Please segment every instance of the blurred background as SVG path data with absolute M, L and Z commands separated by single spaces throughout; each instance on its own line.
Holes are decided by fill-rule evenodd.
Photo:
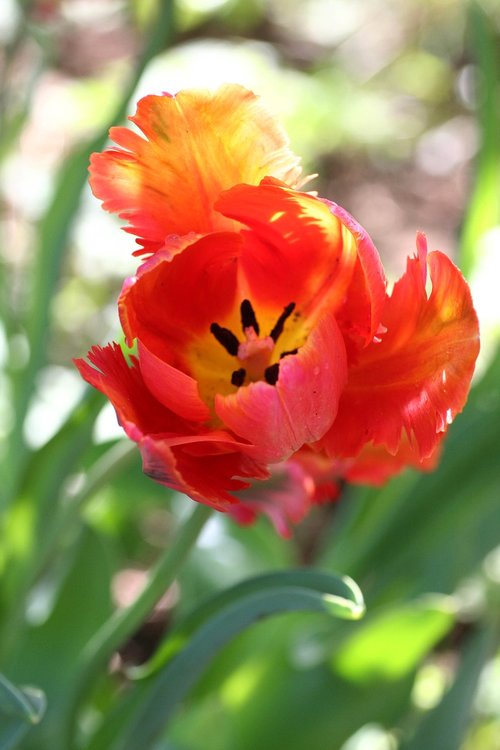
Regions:
M 347 488 L 338 506 L 318 509 L 290 543 L 278 539 L 264 520 L 245 530 L 219 517 L 210 522 L 183 579 L 114 663 L 106 689 L 87 711 L 87 727 L 95 727 L 115 698 L 122 664 L 144 661 L 166 629 L 174 602 L 182 612 L 203 595 L 256 572 L 309 562 L 355 576 L 367 597 L 370 615 L 353 631 L 301 615 L 257 626 L 224 651 L 158 748 L 184 750 L 275 748 L 325 750 L 497 750 L 500 746 L 500 515 L 498 362 L 500 245 L 500 6 L 496 0 L 74 0 L 0 0 L 0 365 L 0 420 L 6 491 L 15 497 L 0 560 L 8 572 L 3 617 L 9 624 L 12 601 L 18 597 L 24 629 L 7 662 L 10 676 L 57 692 L 46 650 L 72 629 L 56 608 L 70 583 L 103 604 L 88 627 L 96 628 L 111 605 L 124 605 L 141 585 L 145 570 L 168 540 L 189 503 L 142 477 L 137 460 L 89 493 L 66 520 L 68 503 L 81 492 L 90 467 L 115 446 L 120 435 L 112 409 L 87 393 L 70 360 L 120 335 L 115 303 L 124 277 L 135 272 L 134 241 L 92 196 L 85 180 L 89 152 L 105 147 L 107 129 L 134 112 L 137 99 L 146 94 L 239 81 L 259 94 L 289 133 L 293 150 L 302 157 L 305 173 L 319 175 L 309 186 L 351 212 L 372 236 L 392 281 L 402 273 L 418 229 L 426 232 L 430 247 L 450 254 L 468 277 L 482 324 L 482 353 L 471 403 L 453 428 L 440 471 L 428 478 L 409 473 L 380 491 Z M 48 720 L 23 748 L 57 748 L 57 715 Z M 47 548 L 34 555 L 33 548 L 49 527 Z M 54 547 L 54 520 L 62 517 L 64 530 Z M 101 580 L 84 583 L 82 563 Z M 88 553 L 88 533 L 100 552 Z

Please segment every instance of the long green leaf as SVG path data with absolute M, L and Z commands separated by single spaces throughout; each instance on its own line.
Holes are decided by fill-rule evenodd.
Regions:
M 460 747 L 464 737 L 471 712 L 471 707 L 480 673 L 491 650 L 492 642 L 492 633 L 487 629 L 482 629 L 475 633 L 466 646 L 454 684 L 437 707 L 427 714 L 421 722 L 412 738 L 402 744 L 400 750 L 456 750 Z
M 44 362 L 50 330 L 50 318 L 51 302 L 60 277 L 60 273 L 69 235 L 76 215 L 82 191 L 87 179 L 87 169 L 89 154 L 102 148 L 106 141 L 109 127 L 122 120 L 126 113 L 129 101 L 147 64 L 164 46 L 172 38 L 174 3 L 166 2 L 157 5 L 157 15 L 147 36 L 147 44 L 131 75 L 120 103 L 109 124 L 92 140 L 76 148 L 65 161 L 57 177 L 54 195 L 50 206 L 39 227 L 39 243 L 32 271 L 32 287 L 30 295 L 31 304 L 25 324 L 30 353 L 29 361 L 24 371 L 16 377 L 14 396 L 16 419 L 10 438 L 6 464 L 9 470 L 6 474 L 5 503 L 12 502 L 16 494 L 21 473 L 26 462 L 26 449 L 22 435 L 23 423 L 30 401 L 37 373 Z
M 463 271 L 468 274 L 472 271 L 477 260 L 481 240 L 485 233 L 500 222 L 500 140 L 498 136 L 500 125 L 500 58 L 498 41 L 493 22 L 478 2 L 471 2 L 469 13 L 470 46 L 472 55 L 476 62 L 479 74 L 478 121 L 480 136 L 480 147 L 477 159 L 474 186 L 464 223 L 461 239 L 460 260 Z
M 364 608 L 359 590 L 355 584 L 347 579 L 325 574 L 323 580 L 328 583 L 328 589 L 322 592 L 317 590 L 314 584 L 308 588 L 303 584 L 302 571 L 294 571 L 300 583 L 293 585 L 293 574 L 286 577 L 281 585 L 269 586 L 269 576 L 264 577 L 264 589 L 250 592 L 222 608 L 199 627 L 185 647 L 154 679 L 145 699 L 141 704 L 123 734 L 112 746 L 112 750 L 133 750 L 150 748 L 166 725 L 173 712 L 220 650 L 235 636 L 254 623 L 274 614 L 297 611 L 322 612 L 330 616 L 357 619 L 363 614 Z M 258 585 L 258 579 L 252 582 L 252 587 Z
M 306 568 L 300 568 L 260 575 L 241 582 L 211 597 L 192 612 L 172 631 L 168 635 L 164 642 L 157 650 L 154 657 L 146 664 L 129 671 L 129 676 L 136 680 L 149 677 L 163 668 L 187 642 L 194 632 L 213 616 L 226 607 L 250 595 L 266 590 L 272 590 L 282 587 L 304 587 L 322 593 L 328 592 L 331 607 L 338 606 L 337 616 L 343 619 L 356 620 L 363 616 L 365 607 L 362 595 L 356 583 L 347 576 L 336 576 L 330 573 Z
M 115 569 L 112 548 L 89 528 L 85 528 L 73 550 L 73 559 L 66 561 L 65 577 L 57 589 L 54 602 L 48 597 L 48 616 L 41 624 L 19 628 L 18 636 L 4 660 L 11 676 L 18 684 L 33 683 L 42 688 L 47 697 L 47 710 L 44 719 L 30 734 L 29 750 L 69 750 L 64 734 L 65 722 L 79 678 L 78 657 L 95 632 L 111 614 L 110 581 Z
M 0 750 L 13 750 L 24 737 L 33 725 L 38 724 L 44 715 L 46 704 L 45 697 L 42 691 L 31 687 L 18 688 L 4 676 L 0 674 Z
M 4 543 L 5 568 L 2 572 L 2 604 L 0 618 L 2 637 L 0 641 L 0 655 L 10 648 L 11 637 L 15 637 L 24 606 L 25 593 L 38 574 L 40 567 L 61 530 L 60 517 L 56 504 L 60 498 L 60 490 L 67 475 L 73 471 L 85 448 L 90 442 L 93 424 L 103 402 L 101 394 L 89 391 L 75 408 L 65 423 L 47 444 L 31 456 L 26 475 L 16 506 L 9 511 L 6 521 L 7 531 L 11 524 L 23 524 L 22 534 L 26 538 L 25 551 L 21 557 L 16 550 L 10 549 L 10 534 L 6 534 L 7 539 Z M 35 512 L 26 513 L 24 519 L 15 519 L 21 503 Z M 9 618 L 8 625 L 3 622 L 7 612 Z M 65 507 L 66 515 L 74 506 Z

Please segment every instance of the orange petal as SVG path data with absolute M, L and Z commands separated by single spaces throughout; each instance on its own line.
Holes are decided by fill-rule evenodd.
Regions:
M 213 93 L 203 90 L 185 90 L 176 95 L 148 96 L 139 101 L 136 115 L 130 118 L 143 134 L 144 138 L 126 128 L 112 128 L 109 136 L 119 146 L 91 156 L 90 183 L 94 194 L 103 201 L 103 209 L 117 213 L 129 223 L 128 231 L 136 235 L 142 248 L 134 254 L 155 253 L 171 234 L 181 235 L 191 232 L 205 233 L 216 230 L 232 228 L 233 223 L 213 210 L 213 205 L 221 191 L 242 182 L 256 184 L 266 175 L 272 175 L 295 187 L 301 172 L 297 159 L 289 149 L 286 135 L 254 94 L 238 85 L 230 84 Z
M 349 370 L 347 387 L 342 396 L 336 421 L 320 444 L 334 457 L 354 457 L 368 443 L 385 446 L 394 456 L 407 438 L 421 460 L 430 456 L 448 425 L 464 406 L 479 349 L 478 323 L 467 283 L 449 258 L 440 252 L 432 252 L 427 259 L 425 245 L 419 237 L 419 257 L 408 259 L 406 272 L 395 286 L 391 297 L 387 298 L 382 321 L 387 330 L 380 343 L 375 341 L 360 353 L 358 360 Z M 432 284 L 430 296 L 426 294 L 426 267 L 428 267 Z
M 342 305 L 356 264 L 358 250 L 356 240 L 351 232 L 323 201 L 311 195 L 287 189 L 268 179 L 258 186 L 239 185 L 224 193 L 215 205 L 222 213 L 247 225 L 252 231 L 243 233 L 245 244 L 242 251 L 241 264 L 248 290 L 248 296 L 256 303 L 269 308 L 278 309 L 293 301 L 302 315 L 308 318 L 316 318 L 327 308 L 334 312 Z
M 338 459 L 332 459 L 335 469 L 336 476 L 354 484 L 365 484 L 375 486 L 380 486 L 404 469 L 410 467 L 420 471 L 429 472 L 436 468 L 441 452 L 441 442 L 444 432 L 437 435 L 438 441 L 432 453 L 425 459 L 420 459 L 418 447 L 410 444 L 407 439 L 403 439 L 397 452 L 393 455 L 382 445 L 375 446 L 371 444 L 365 445 L 356 458 Z
M 385 301 L 386 291 L 386 278 L 379 255 L 371 239 L 367 233 L 345 209 L 330 201 L 322 199 L 332 212 L 348 229 L 356 240 L 357 260 L 344 302 L 337 315 L 337 319 L 346 339 L 346 344 L 349 350 L 353 345 L 357 348 L 369 344 L 378 331 Z

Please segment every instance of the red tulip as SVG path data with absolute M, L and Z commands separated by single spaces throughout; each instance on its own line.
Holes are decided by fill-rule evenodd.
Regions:
M 427 251 L 424 235 L 417 236 L 417 255 L 408 260 L 406 272 L 388 296 L 381 261 L 369 237 L 348 213 L 335 204 L 297 190 L 300 170 L 283 134 L 251 93 L 237 86 L 226 86 L 213 95 L 198 91 L 142 99 L 134 120 L 147 139 L 122 128 L 111 131 L 120 148 L 92 156 L 91 185 L 105 208 L 127 219 L 144 252 L 153 254 L 124 285 L 118 305 L 127 343 L 137 342 L 138 355 L 129 366 L 118 344 L 95 348 L 77 364 L 84 378 L 108 396 L 127 435 L 139 444 L 145 472 L 158 481 L 246 522 L 265 511 L 282 535 L 306 513 L 311 503 L 335 492 L 335 476 L 377 484 L 405 466 L 432 467 L 446 429 L 465 403 L 479 347 L 478 326 L 467 283 L 446 255 Z

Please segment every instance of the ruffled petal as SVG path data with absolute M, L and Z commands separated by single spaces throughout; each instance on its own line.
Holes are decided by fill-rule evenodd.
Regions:
M 336 476 L 354 484 L 366 484 L 379 487 L 406 468 L 412 468 L 426 472 L 433 471 L 437 466 L 441 451 L 441 442 L 444 432 L 437 436 L 438 441 L 434 449 L 428 457 L 421 459 L 419 455 L 418 447 L 411 445 L 407 439 L 403 439 L 397 452 L 393 455 L 382 445 L 375 446 L 371 444 L 364 446 L 356 458 L 332 459 Z
M 132 366 L 128 365 L 119 345 L 113 343 L 103 348 L 95 347 L 89 353 L 90 364 L 82 359 L 74 361 L 84 379 L 107 396 L 115 408 L 119 422 L 129 438 L 137 442 L 143 459 L 143 471 L 157 481 L 224 512 L 237 501 L 231 493 L 248 487 L 251 479 L 266 479 L 269 475 L 267 468 L 257 462 L 247 453 L 248 445 L 222 430 L 200 431 L 199 425 L 193 425 L 167 408 L 152 395 L 144 383 L 137 361 L 133 359 Z
M 180 91 L 177 95 L 147 96 L 140 101 L 135 116 L 130 118 L 142 133 L 143 137 L 126 128 L 111 128 L 110 137 L 119 146 L 91 156 L 90 180 L 93 193 L 103 201 L 103 208 L 118 215 L 129 222 L 128 231 L 136 235 L 141 248 L 134 254 L 153 253 L 163 246 L 169 234 L 203 233 L 232 227 L 232 223 L 213 210 L 213 204 L 221 191 L 241 182 L 256 184 L 266 175 L 274 175 L 294 187 L 301 173 L 297 158 L 289 150 L 287 136 L 254 94 L 239 85 L 224 85 L 214 93 L 203 90 Z
M 443 432 L 464 406 L 479 349 L 478 323 L 467 284 L 458 270 L 447 256 L 439 252 L 431 252 L 426 260 L 426 243 L 421 236 L 418 242 L 419 256 L 408 260 L 406 272 L 395 286 L 391 297 L 387 298 L 382 321 L 387 330 L 380 342 L 375 341 L 360 353 L 358 361 L 350 368 L 348 384 L 342 396 L 336 421 L 320 444 L 333 457 L 353 457 L 358 455 L 365 444 L 383 445 L 394 456 L 406 438 L 422 460 L 431 456 Z M 429 297 L 426 292 L 426 270 L 428 266 L 432 290 Z
M 386 294 L 386 276 L 379 255 L 370 237 L 361 225 L 342 207 L 330 201 L 322 199 L 336 217 L 349 229 L 356 241 L 357 255 L 356 263 L 346 296 L 341 308 L 337 314 L 337 320 L 347 341 L 349 352 L 349 345 L 354 347 L 365 346 L 370 343 L 379 330 Z
M 326 314 L 312 331 L 306 344 L 294 356 L 285 356 L 279 364 L 279 378 L 275 386 L 261 381 L 239 388 L 235 394 L 216 397 L 215 404 L 216 413 L 225 425 L 237 435 L 253 444 L 252 456 L 265 463 L 275 463 L 287 458 L 304 444 L 319 439 L 331 425 L 336 416 L 339 398 L 346 379 L 346 358 L 343 340 L 334 318 L 331 314 Z
M 190 428 L 189 423 L 160 403 L 146 388 L 136 359 L 131 357 L 131 367 L 127 362 L 120 347 L 116 342 L 102 348 L 97 346 L 93 347 L 88 354 L 88 362 L 82 358 L 74 361 L 83 378 L 91 385 L 103 393 L 111 402 L 116 410 L 118 421 L 130 438 L 134 440 L 146 433 L 173 432 L 171 433 L 189 434 Z
M 223 512 L 231 511 L 240 501 L 232 494 L 250 487 L 250 479 L 266 479 L 269 475 L 267 468 L 254 460 L 244 452 L 247 447 L 222 430 L 191 438 L 179 437 L 145 436 L 139 443 L 142 456 L 144 473 L 158 482 L 187 495 L 194 500 L 212 507 Z

